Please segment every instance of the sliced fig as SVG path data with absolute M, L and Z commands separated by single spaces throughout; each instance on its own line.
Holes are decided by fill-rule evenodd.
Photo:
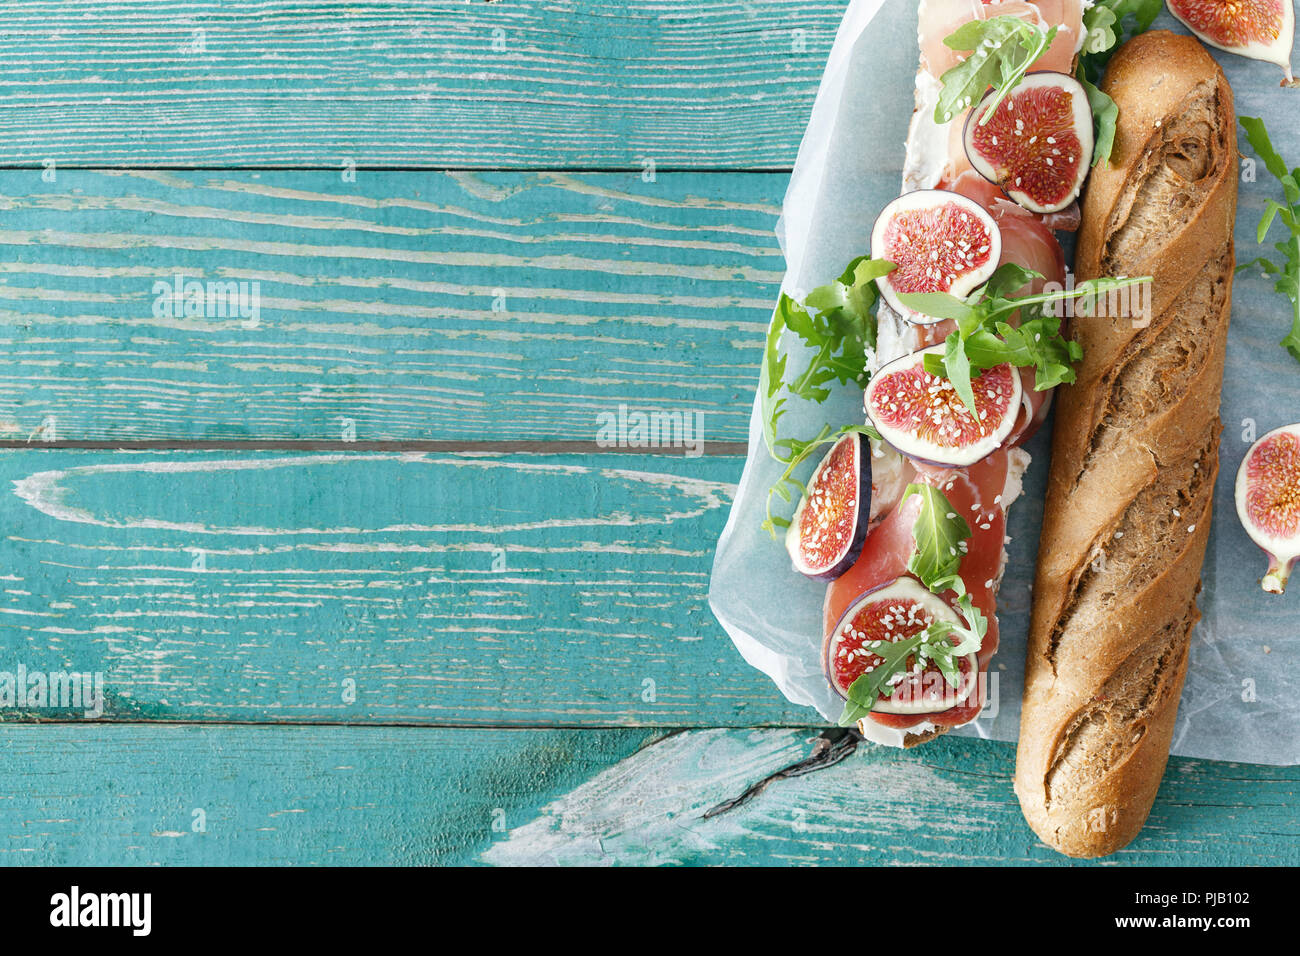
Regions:
M 1248 535 L 1270 556 L 1269 568 L 1261 582 L 1264 592 L 1283 594 L 1292 567 L 1300 553 L 1300 423 L 1281 427 L 1264 435 L 1248 451 L 1237 474 L 1235 493 L 1238 516 Z
M 950 191 L 933 189 L 908 192 L 886 206 L 874 225 L 871 241 L 872 256 L 894 263 L 897 268 L 876 280 L 883 297 L 900 315 L 917 324 L 932 324 L 943 320 L 926 316 L 901 304 L 898 294 L 944 292 L 963 298 L 985 282 L 996 269 L 1002 251 L 999 226 L 984 208 L 969 198 Z
M 1036 214 L 1058 213 L 1075 201 L 1089 172 L 1094 145 L 1092 112 L 1086 92 L 1077 80 L 1063 73 L 1039 72 L 1028 74 L 995 108 L 996 91 L 990 90 L 971 112 L 966 122 L 964 139 L 967 156 L 976 172 L 1000 186 L 1012 200 Z
M 895 642 L 915 636 L 937 619 L 961 625 L 962 619 L 943 599 L 929 591 L 914 578 L 904 576 L 863 595 L 851 604 L 825 642 L 823 649 L 824 666 L 831 686 L 845 699 L 852 683 L 880 663 L 882 659 L 871 652 L 870 647 L 877 641 Z M 958 660 L 962 686 L 953 688 L 933 663 L 922 669 L 916 668 L 914 658 L 909 659 L 909 666 L 890 694 L 879 698 L 872 711 L 889 714 L 938 713 L 957 706 L 970 697 L 978 681 L 978 655 L 974 652 Z
M 1170 11 L 1202 41 L 1219 49 L 1280 66 L 1285 71 L 1284 86 L 1297 86 L 1290 67 L 1295 21 L 1293 0 L 1167 0 Z
M 786 546 L 796 570 L 811 578 L 829 581 L 844 573 L 853 565 L 861 551 L 869 523 L 871 485 L 866 442 L 861 434 L 854 432 L 841 437 L 817 466 L 806 486 L 806 491 L 795 511 L 786 535 Z
M 1021 412 L 1023 386 L 1019 372 L 1007 363 L 988 370 L 971 379 L 977 413 L 967 407 L 950 381 L 925 371 L 924 359 L 927 354 L 942 356 L 946 347 L 942 344 L 917 351 L 886 364 L 873 376 L 865 392 L 864 403 L 867 416 L 885 440 L 905 455 L 927 463 L 958 467 L 972 465 L 1000 447 L 1012 431 Z

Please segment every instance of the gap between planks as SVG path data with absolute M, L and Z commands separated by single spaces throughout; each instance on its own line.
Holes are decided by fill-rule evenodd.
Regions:
M 573 165 L 555 164 L 513 167 L 494 165 L 410 165 L 380 164 L 375 166 L 357 165 L 354 171 L 358 173 L 431 173 L 440 174 L 471 173 L 516 174 L 539 173 L 596 174 L 643 174 L 644 166 L 618 165 Z M 253 173 L 269 172 L 340 173 L 339 165 L 304 164 L 238 165 L 148 164 L 131 163 L 118 165 L 87 165 L 65 164 L 57 166 L 60 172 L 72 171 L 98 173 L 167 172 L 196 172 Z M 676 174 L 704 174 L 791 175 L 793 165 L 749 168 L 721 166 L 674 166 L 655 165 L 655 175 Z M 0 164 L 0 171 L 42 172 L 46 167 L 39 164 Z
M 578 731 L 584 732 L 643 731 L 656 734 L 655 742 L 681 734 L 699 732 L 738 732 L 763 731 L 803 732 L 815 737 L 836 728 L 828 724 L 768 721 L 744 725 L 633 722 L 584 724 L 546 721 L 518 722 L 505 721 L 488 724 L 449 722 L 434 723 L 406 720 L 351 721 L 345 720 L 292 718 L 283 720 L 251 719 L 154 718 L 134 715 L 94 718 L 48 717 L 33 716 L 29 712 L 22 712 L 10 719 L 0 719 L 0 727 L 73 726 L 115 727 L 138 726 L 215 729 L 228 728 L 353 728 L 359 730 L 386 729 L 408 729 L 428 731 L 519 732 Z M 1007 742 L 988 741 L 999 745 Z
M 684 448 L 603 446 L 592 440 L 505 440 L 499 441 L 415 440 L 361 441 L 326 440 L 249 440 L 155 439 L 132 441 L 103 440 L 36 442 L 24 440 L 0 440 L 0 450 L 41 450 L 202 451 L 281 451 L 373 452 L 378 451 L 483 454 L 524 454 L 528 455 L 591 454 L 645 455 L 670 458 L 691 457 Z M 745 457 L 749 448 L 745 442 L 706 442 L 699 457 Z

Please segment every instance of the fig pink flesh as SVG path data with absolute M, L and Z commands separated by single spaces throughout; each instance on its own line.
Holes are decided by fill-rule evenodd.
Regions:
M 972 385 L 979 416 L 972 415 L 950 382 L 932 375 L 919 362 L 884 376 L 872 391 L 871 418 L 880 426 L 902 431 L 944 448 L 963 448 L 991 435 L 1007 414 L 1013 395 L 1012 377 L 1015 373 L 1009 365 L 998 366 L 973 379 Z
M 1290 432 L 1281 432 L 1261 442 L 1252 452 L 1246 466 L 1248 485 L 1246 500 L 1246 511 L 1250 520 L 1271 537 L 1282 539 L 1293 539 L 1300 536 L 1300 438 Z
M 1168 0 L 1171 10 L 1209 41 L 1225 48 L 1243 47 L 1253 43 L 1270 45 L 1278 42 L 1285 19 L 1284 4 L 1293 0 Z M 1289 41 L 1290 37 L 1280 38 Z
M 984 223 L 955 202 L 949 202 L 930 208 L 903 209 L 893 215 L 884 228 L 884 249 L 875 254 L 898 265 L 887 277 L 890 286 L 898 293 L 947 292 L 958 278 L 990 265 L 992 234 Z
M 848 547 L 856 531 L 859 479 L 855 459 L 856 441 L 840 441 L 833 449 L 829 460 L 819 473 L 816 481 L 808 490 L 809 499 L 800 516 L 799 547 L 806 566 L 820 569 L 830 566 Z
M 1048 220 L 1061 214 L 1046 216 L 1034 214 L 1007 200 L 999 188 L 972 170 L 959 177 L 950 187 L 954 191 L 975 201 L 988 211 L 1000 228 L 1002 251 L 999 264 L 1014 263 L 1041 273 L 1045 279 L 1034 281 L 1032 292 L 1041 291 L 1044 283 L 1050 282 L 1063 284 L 1065 280 L 1064 255 Z M 1022 290 L 1020 294 L 1027 294 L 1030 290 Z
M 846 695 L 854 680 L 878 666 L 882 659 L 866 648 L 876 642 L 894 642 L 912 637 L 924 630 L 933 622 L 934 618 L 920 603 L 904 598 L 894 597 L 862 605 L 848 622 L 836 632 L 830 655 L 830 666 L 835 685 L 841 694 Z
M 893 643 L 911 638 L 925 630 L 935 619 L 930 610 L 917 601 L 903 595 L 882 593 L 880 600 L 863 602 L 836 629 L 828 649 L 828 669 L 834 685 L 841 695 L 847 697 L 849 688 L 856 679 L 872 671 L 884 661 L 869 648 L 879 649 L 877 642 Z M 937 665 L 930 661 L 921 670 L 915 670 L 916 656 L 908 655 L 908 674 L 893 686 L 888 699 L 895 704 L 926 704 L 926 713 L 943 711 L 956 704 L 958 691 L 947 683 Z M 958 663 L 964 689 L 968 687 L 974 669 L 970 658 L 961 658 Z

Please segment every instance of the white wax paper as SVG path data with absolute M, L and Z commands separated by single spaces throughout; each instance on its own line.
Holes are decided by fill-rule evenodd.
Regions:
M 1290 306 L 1255 269 L 1236 277 L 1222 406 L 1224 431 L 1212 529 L 1199 602 L 1204 618 L 1196 630 L 1172 748 L 1175 754 L 1217 760 L 1278 764 L 1300 764 L 1300 579 L 1285 596 L 1265 595 L 1257 585 L 1267 561 L 1238 524 L 1233 499 L 1234 476 L 1251 441 L 1271 429 L 1300 419 L 1300 366 L 1277 344 L 1290 323 Z M 916 0 L 852 0 L 838 31 L 785 198 L 778 233 L 788 265 L 783 288 L 798 297 L 839 275 L 850 259 L 866 252 L 873 217 L 899 191 L 918 60 Z M 745 659 L 771 677 L 785 697 L 835 721 L 842 704 L 825 680 L 820 662 L 821 610 L 826 586 L 793 573 L 783 546 L 761 529 L 767 491 L 782 470 L 763 446 L 757 396 L 749 434 L 749 454 L 726 528 L 718 543 L 710 589 L 711 608 Z M 1009 511 L 1010 558 L 998 602 L 1002 644 L 992 666 L 996 707 L 955 733 L 1009 741 L 1017 738 L 1026 635 L 1050 442 L 1042 431 L 1026 449 L 1033 455 L 1022 498 Z M 1278 67 L 1211 50 L 1224 68 L 1235 92 L 1238 116 L 1264 116 L 1277 149 L 1292 164 L 1300 163 L 1300 90 L 1280 89 Z M 861 391 L 845 388 L 820 407 L 793 399 L 781 424 L 782 435 L 810 436 L 825 422 L 837 425 L 861 420 Z M 1260 165 L 1254 182 L 1245 170 L 1240 191 L 1236 239 L 1239 262 L 1262 253 L 1254 234 L 1267 198 L 1282 199 L 1280 187 Z M 1166 12 L 1155 27 L 1187 32 Z M 1282 238 L 1277 224 L 1268 242 Z M 1243 155 L 1254 155 L 1241 137 Z M 800 352 L 791 363 L 807 363 Z

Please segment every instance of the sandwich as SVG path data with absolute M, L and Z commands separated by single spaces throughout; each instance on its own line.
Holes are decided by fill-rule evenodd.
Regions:
M 1030 459 L 1022 446 L 1046 419 L 1056 385 L 1072 380 L 1077 351 L 1058 307 L 1097 289 L 1070 288 L 1059 233 L 1079 228 L 1079 195 L 1098 152 L 1092 94 L 1076 71 L 1084 46 L 1083 8 L 1078 0 L 978 2 L 974 0 L 921 0 L 918 11 L 919 65 L 900 196 L 880 213 L 865 244 L 869 251 L 831 285 L 778 305 L 769 344 L 788 330 L 841 361 L 794 376 L 769 352 L 761 394 L 809 394 L 801 385 L 824 382 L 858 360 L 866 421 L 802 442 L 768 438 L 774 454 L 796 466 L 814 449 L 827 450 L 801 491 L 793 516 L 780 524 L 795 569 L 827 583 L 821 653 L 827 681 L 846 702 L 842 720 L 876 743 L 909 748 L 976 719 L 988 701 L 988 669 L 998 646 L 997 593 L 1007 564 L 1006 521 Z M 832 337 L 836 329 L 855 329 L 854 321 L 870 327 L 855 349 Z

